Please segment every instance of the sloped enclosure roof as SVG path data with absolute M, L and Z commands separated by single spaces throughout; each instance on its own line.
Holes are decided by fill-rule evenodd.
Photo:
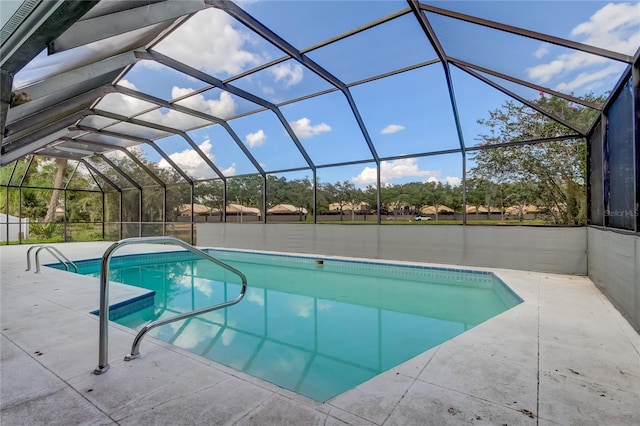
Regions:
M 592 108 L 595 122 L 604 103 L 588 100 L 608 96 L 629 73 L 640 42 L 640 3 L 632 2 L 569 1 L 565 2 L 401 1 L 252 1 L 190 0 L 10 1 L 2 1 L 2 127 L 1 166 L 30 154 L 81 160 L 97 154 L 138 146 L 191 179 L 305 170 L 348 164 L 373 165 L 446 153 L 461 153 L 483 148 L 478 122 L 507 98 L 559 121 L 567 131 L 557 136 L 558 140 L 587 136 L 592 123 L 576 123 L 568 116 L 545 110 L 539 98 L 559 96 L 579 108 Z

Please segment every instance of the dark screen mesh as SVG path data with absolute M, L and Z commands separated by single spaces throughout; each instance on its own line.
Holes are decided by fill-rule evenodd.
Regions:
M 589 218 L 590 224 L 604 226 L 604 196 L 603 173 L 603 154 L 602 131 L 601 122 L 595 129 L 589 141 L 589 204 L 590 202 Z
M 607 136 L 609 184 L 609 200 L 607 212 L 609 219 L 609 227 L 631 230 L 635 229 L 636 214 L 635 199 L 635 163 L 633 117 L 633 101 L 631 84 L 629 80 L 611 107 L 608 114 Z

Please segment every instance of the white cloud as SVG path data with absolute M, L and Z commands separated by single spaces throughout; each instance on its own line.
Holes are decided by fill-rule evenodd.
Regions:
M 293 86 L 301 82 L 303 78 L 303 69 L 300 64 L 294 63 L 288 62 L 290 63 L 284 63 L 271 68 L 270 72 L 274 75 L 276 82 L 283 81 L 287 87 Z
M 545 56 L 549 53 L 549 49 L 548 45 L 544 44 L 535 52 L 534 51 L 534 56 L 539 59 Z
M 589 21 L 580 24 L 571 31 L 571 35 L 576 36 L 585 36 L 584 43 L 593 45 L 628 54 L 633 55 L 640 44 L 640 31 L 637 30 L 640 23 L 640 3 L 609 3 L 592 15 Z
M 236 164 L 235 162 L 229 167 L 221 170 L 221 171 L 224 176 L 232 176 L 236 175 Z
M 218 99 L 211 99 L 207 100 L 202 94 L 198 94 L 188 97 L 176 103 L 194 110 L 200 111 L 219 118 L 227 118 L 235 114 L 237 106 L 236 102 L 228 92 L 222 91 Z M 173 99 L 186 95 L 194 91 L 192 88 L 181 88 L 174 86 L 171 95 Z
M 251 149 L 252 148 L 258 147 L 265 143 L 267 137 L 263 130 L 261 129 L 254 133 L 250 133 L 245 136 L 245 140 Z
M 201 94 L 194 95 L 177 102 L 176 104 L 220 118 L 226 118 L 235 114 L 237 104 L 229 93 L 222 91 L 218 99 L 207 99 Z M 164 112 L 160 109 L 156 109 L 139 117 L 142 120 L 177 129 L 186 130 L 210 124 L 207 120 L 179 112 L 171 109 Z M 127 116 L 133 115 L 155 106 L 155 105 L 133 97 L 116 93 L 107 95 L 98 103 L 97 108 Z M 170 94 L 174 99 L 193 92 L 194 88 L 182 88 L 174 86 Z M 118 85 L 137 91 L 136 85 L 123 78 Z
M 225 73 L 229 75 L 235 75 L 248 67 L 257 65 L 261 60 L 258 54 L 247 50 L 246 46 L 252 42 L 250 32 L 238 30 L 232 26 L 233 19 L 223 11 L 213 8 L 207 8 L 196 14 L 155 47 L 155 50 L 201 70 L 215 74 Z
M 579 88 L 587 90 L 598 86 L 601 80 L 605 79 L 611 75 L 615 75 L 619 73 L 619 66 L 613 65 L 595 72 L 587 72 L 581 73 L 571 81 L 561 83 L 556 86 L 556 90 L 563 92 L 572 92 Z
M 395 124 L 391 124 L 382 129 L 381 134 L 390 134 L 398 132 L 405 129 L 405 126 Z
M 321 133 L 328 132 L 332 130 L 330 126 L 324 123 L 316 125 L 311 125 L 311 120 L 307 118 L 303 118 L 290 123 L 292 129 L 299 138 L 303 139 L 307 139 L 317 135 Z
M 582 43 L 610 50 L 632 55 L 640 44 L 640 3 L 622 3 L 616 4 L 610 3 L 600 9 L 590 17 L 589 21 L 581 23 L 571 30 L 571 35 Z M 565 54 L 561 54 L 546 62 L 527 69 L 528 76 L 535 81 L 542 84 L 547 83 L 554 84 L 556 90 L 587 91 L 598 87 L 605 77 L 621 71 L 624 65 L 620 63 L 608 65 L 607 60 L 601 57 L 583 52 L 576 52 Z M 540 58 L 549 52 L 546 44 L 536 51 L 533 56 Z M 578 76 L 574 75 L 577 70 L 584 70 Z M 598 78 L 590 78 L 589 75 L 598 75 Z
M 460 177 L 448 176 L 444 179 L 444 182 L 449 184 L 453 186 L 456 186 L 461 184 L 462 180 Z
M 200 178 L 209 178 L 215 175 L 214 173 L 199 154 L 194 149 L 185 149 L 185 150 L 168 155 L 176 164 L 179 167 L 189 176 L 197 179 Z M 200 150 L 215 164 L 215 156 L 211 153 L 212 145 L 209 140 L 205 140 L 202 144 L 199 145 Z M 164 168 L 171 169 L 172 167 L 165 159 L 161 159 L 157 166 Z M 232 164 L 233 170 L 235 173 L 235 164 Z M 225 176 L 228 174 L 223 171 Z
M 388 183 L 392 181 L 406 177 L 420 177 L 424 178 L 435 177 L 441 172 L 436 171 L 420 170 L 417 163 L 417 159 L 413 158 L 409 158 L 381 162 L 381 169 L 380 174 L 382 183 Z M 376 184 L 377 178 L 377 172 L 375 167 L 365 167 L 359 175 L 351 179 L 355 184 Z

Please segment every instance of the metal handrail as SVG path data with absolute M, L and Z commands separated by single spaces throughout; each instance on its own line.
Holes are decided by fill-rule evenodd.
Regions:
M 103 374 L 109 369 L 108 358 L 108 313 L 109 265 L 111 257 L 115 250 L 123 246 L 133 244 L 164 244 L 168 243 L 180 246 L 191 252 L 200 256 L 222 267 L 239 276 L 242 281 L 242 288 L 238 296 L 232 300 L 206 308 L 199 309 L 159 321 L 153 321 L 144 326 L 136 336 L 132 345 L 131 353 L 124 358 L 128 361 L 139 356 L 139 347 L 142 339 L 147 332 L 156 327 L 176 321 L 226 307 L 236 304 L 243 298 L 247 288 L 247 281 L 245 275 L 236 269 L 183 241 L 173 237 L 135 237 L 121 240 L 116 242 L 109 247 L 102 256 L 100 278 L 99 342 L 99 363 L 93 373 L 97 375 Z
M 45 249 L 57 259 L 61 263 L 64 265 L 66 271 L 69 271 L 69 264 L 73 267 L 76 273 L 78 272 L 78 268 L 73 261 L 70 260 L 56 248 L 52 246 L 46 245 L 34 245 L 28 249 L 27 254 L 27 269 L 24 271 L 29 271 L 31 268 L 30 254 L 33 249 L 38 248 L 35 254 L 36 269 L 35 273 L 40 273 L 40 265 L 39 254 L 41 250 Z

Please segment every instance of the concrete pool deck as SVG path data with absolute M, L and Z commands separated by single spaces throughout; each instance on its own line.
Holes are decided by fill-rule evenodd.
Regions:
M 0 248 L 0 331 L 0 425 L 111 425 L 195 425 L 200 424 L 261 425 L 448 425 L 467 424 L 516 425 L 637 425 L 640 418 L 640 336 L 587 277 L 491 269 L 521 297 L 525 302 L 325 403 L 319 403 L 181 349 L 149 337 L 142 342 L 142 358 L 132 362 L 122 361 L 136 333 L 115 323 L 109 328 L 109 360 L 112 368 L 104 375 L 92 375 L 98 360 L 98 318 L 89 312 L 99 307 L 98 280 L 46 268 L 39 274 L 25 271 L 27 246 L 4 246 Z M 110 242 L 55 244 L 70 260 L 101 257 Z M 133 296 L 132 290 L 113 285 L 110 294 L 110 303 Z M 117 254 L 145 251 L 148 247 L 124 246 Z M 49 253 L 42 252 L 43 264 L 53 261 Z

